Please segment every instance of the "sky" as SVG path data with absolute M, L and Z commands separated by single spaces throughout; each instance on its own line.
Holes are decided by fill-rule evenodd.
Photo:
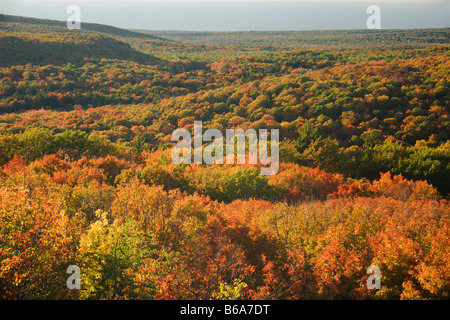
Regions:
M 381 29 L 401 29 L 450 27 L 450 0 L 314 0 L 195 0 L 134 0 L 130 1 L 120 0 L 107 1 L 103 0 L 0 0 L 0 12 L 6 14 L 60 20 L 65 21 L 70 15 L 65 12 L 69 5 L 78 5 L 81 12 L 81 23 L 86 22 L 100 23 L 128 29 L 208 31 L 277 30 L 323 30 L 346 29 L 367 29 L 366 22 L 370 15 L 365 11 L 369 5 L 379 5 L 381 12 Z

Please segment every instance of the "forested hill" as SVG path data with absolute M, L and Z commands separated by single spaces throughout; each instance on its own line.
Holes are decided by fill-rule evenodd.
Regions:
M 0 66 L 9 66 L 30 63 L 39 65 L 72 63 L 82 61 L 86 58 L 100 59 L 102 58 L 132 61 L 143 64 L 156 64 L 167 66 L 177 72 L 185 69 L 176 62 L 168 62 L 167 60 L 178 60 L 177 53 L 181 52 L 196 51 L 194 52 L 204 51 L 204 46 L 192 46 L 150 35 L 118 28 L 111 26 L 92 23 L 82 23 L 80 30 L 67 28 L 65 21 L 61 21 L 13 16 L 0 14 Z M 172 53 L 169 58 L 167 51 Z
M 156 39 L 160 38 L 153 35 L 130 31 L 112 26 L 93 23 L 88 23 L 82 22 L 82 29 L 79 31 L 75 29 L 72 30 L 67 28 L 66 21 L 63 21 L 25 17 L 0 14 L 0 25 L 1 29 L 7 28 L 14 31 L 41 32 L 69 32 L 100 33 L 114 36 L 133 37 L 137 38 Z
M 0 65 L 4 66 L 21 65 L 29 63 L 40 65 L 52 64 L 59 65 L 70 62 L 75 63 L 82 61 L 86 58 L 104 58 L 126 60 L 133 61 L 144 64 L 150 64 L 161 63 L 162 60 L 151 55 L 140 52 L 135 50 L 128 44 L 106 36 L 80 33 L 37 33 L 15 32 L 6 32 L 0 30 Z

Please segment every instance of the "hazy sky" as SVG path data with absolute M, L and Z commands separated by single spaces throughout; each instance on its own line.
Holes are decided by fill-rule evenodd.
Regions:
M 197 1 L 185 0 L 169 0 L 164 1 L 150 0 L 131 1 L 117 0 L 110 1 L 102 0 L 55 0 L 51 1 L 29 0 L 0 0 L 0 12 L 7 14 L 61 20 L 66 20 L 69 15 L 65 12 L 69 5 L 78 5 L 81 10 L 81 22 L 93 22 L 131 29 L 168 30 L 199 30 L 222 31 L 249 30 L 315 30 L 338 29 L 366 29 L 366 21 L 369 16 L 366 12 L 367 6 L 375 4 L 381 8 L 381 29 L 450 27 L 450 0 L 372 0 L 368 1 L 360 0 L 315 0 L 266 1 L 256 0 L 212 0 Z

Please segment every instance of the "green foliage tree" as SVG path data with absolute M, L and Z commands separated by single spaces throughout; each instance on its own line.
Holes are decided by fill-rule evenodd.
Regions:
M 224 179 L 223 186 L 224 200 L 229 201 L 237 199 L 248 199 L 252 198 L 265 199 L 271 199 L 273 195 L 270 187 L 268 184 L 268 177 L 260 175 L 259 169 L 255 168 L 248 168 L 242 169 L 238 168 L 231 171 Z
M 49 129 L 41 127 L 42 128 L 31 128 L 26 130 L 20 135 L 19 139 L 19 143 L 21 148 L 20 152 L 22 156 L 26 159 L 30 161 L 41 159 L 44 155 L 53 153 L 55 146 L 54 141 L 54 137 L 52 133 Z
M 299 136 L 295 143 L 296 148 L 299 153 L 303 153 L 309 146 L 311 143 L 319 139 L 320 139 L 321 136 L 320 136 L 318 128 L 314 126 L 308 121 L 307 121 L 298 129 Z
M 83 131 L 77 130 L 67 130 L 63 132 L 56 134 L 54 138 L 55 149 L 61 150 L 72 158 L 77 159 L 84 155 L 84 153 L 89 147 L 89 137 L 87 133 Z
M 148 255 L 144 239 L 133 220 L 128 220 L 124 225 L 112 224 L 108 223 L 105 212 L 98 211 L 99 220 L 93 223 L 84 235 L 80 238 L 80 246 L 77 254 L 83 274 L 81 285 L 80 298 L 85 299 L 132 299 L 139 296 L 139 290 L 143 290 L 143 288 L 137 288 L 136 273 L 141 262 Z M 155 293 L 154 284 L 149 281 L 145 285 L 154 288 L 149 291 Z

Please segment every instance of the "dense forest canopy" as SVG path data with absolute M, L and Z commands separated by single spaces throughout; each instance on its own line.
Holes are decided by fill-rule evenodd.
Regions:
M 173 40 L 198 44 L 248 46 L 256 46 L 266 48 L 300 49 L 311 48 L 344 49 L 369 48 L 374 49 L 387 48 L 391 49 L 400 48 L 417 48 L 434 46 L 439 45 L 447 45 L 449 41 L 449 28 L 442 28 L 440 29 L 427 29 L 399 30 L 392 29 L 386 30 L 379 29 L 369 30 L 323 30 L 317 31 L 313 30 L 303 31 L 240 31 L 218 32 L 180 31 L 156 31 L 136 30 L 143 33 L 154 35 Z
M 85 24 L 81 30 L 69 31 L 62 22 L 0 15 L 0 244 L 0 298 L 163 299 L 348 299 L 447 299 L 450 287 L 449 266 L 450 88 L 449 29 L 366 31 L 252 32 L 216 33 L 128 31 L 108 26 Z M 171 162 L 171 134 L 177 127 L 192 130 L 195 119 L 203 121 L 203 129 L 278 129 L 280 133 L 280 171 L 274 176 L 261 176 L 256 165 L 177 165 Z M 65 289 L 66 269 L 71 263 L 81 266 L 85 279 L 79 292 Z M 366 268 L 373 264 L 381 268 L 383 289 L 368 291 Z

